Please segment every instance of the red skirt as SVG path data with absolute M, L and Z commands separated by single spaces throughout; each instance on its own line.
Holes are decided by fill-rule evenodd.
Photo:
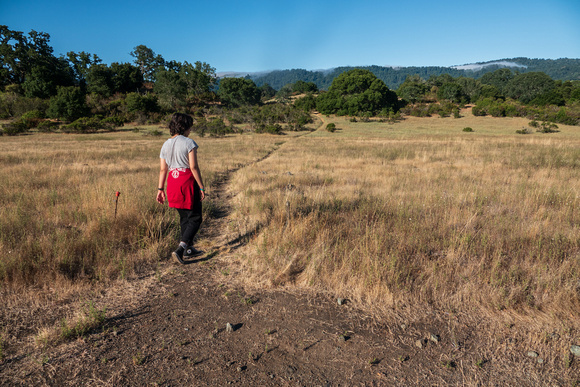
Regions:
M 200 199 L 199 187 L 190 169 L 182 168 L 177 168 L 169 170 L 167 184 L 167 198 L 169 207 L 180 209 L 192 209 L 195 201 Z

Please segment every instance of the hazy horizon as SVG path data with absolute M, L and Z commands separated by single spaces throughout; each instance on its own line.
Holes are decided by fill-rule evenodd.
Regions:
M 11 29 L 28 33 L 31 29 L 51 34 L 50 43 L 56 55 L 83 51 L 98 55 L 105 63 L 134 61 L 129 54 L 137 45 L 145 45 L 168 60 L 208 63 L 219 72 L 263 72 L 298 68 L 312 71 L 345 66 L 440 66 L 447 67 L 519 57 L 551 59 L 580 57 L 580 2 L 574 0 L 530 1 L 517 0 L 510 2 L 492 0 L 485 4 L 450 1 L 434 2 L 419 0 L 409 3 L 369 0 L 353 5 L 349 2 L 322 0 L 314 3 L 304 0 L 289 2 L 250 1 L 242 3 L 230 0 L 214 4 L 198 1 L 177 0 L 169 6 L 160 3 L 129 1 L 123 2 L 104 0 L 98 3 L 81 3 L 65 0 L 57 3 L 37 0 L 10 2 L 0 0 L 0 23 Z

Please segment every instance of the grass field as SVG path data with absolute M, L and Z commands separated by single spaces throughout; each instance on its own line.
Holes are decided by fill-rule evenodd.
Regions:
M 519 135 L 514 132 L 528 124 L 524 119 L 475 117 L 463 111 L 464 118 L 408 118 L 397 124 L 350 122 L 344 118 L 322 117 L 325 123 L 334 122 L 339 130 L 331 134 L 323 129 L 302 136 L 236 135 L 220 138 L 197 138 L 202 172 L 210 191 L 218 173 L 261 158 L 279 146 L 267 159 L 234 173 L 229 189 L 235 194 L 229 230 L 240 235 L 253 235 L 243 252 L 246 279 L 265 286 L 291 284 L 327 290 L 364 303 L 377 312 L 425 304 L 451 311 L 479 310 L 484 313 L 509 312 L 574 325 L 580 302 L 580 128 L 560 125 L 560 133 Z M 143 136 L 144 132 L 126 131 L 89 135 L 35 134 L 17 137 L 0 137 L 0 264 L 0 281 L 4 294 L 27 289 L 58 289 L 126 278 L 151 269 L 159 260 L 167 257 L 178 237 L 176 214 L 155 202 L 159 150 L 166 137 Z M 204 207 L 207 217 L 217 205 L 210 196 Z M 121 192 L 115 219 L 115 191 Z M 466 126 L 474 129 L 470 134 L 461 130 Z
M 580 304 L 580 128 L 561 125 L 559 133 L 522 135 L 515 132 L 528 124 L 528 120 L 475 117 L 464 111 L 464 118 L 409 118 L 397 124 L 350 122 L 343 118 L 325 118 L 326 123 L 334 122 L 339 130 L 333 133 L 322 130 L 288 143 L 253 169 L 246 169 L 236 175 L 232 190 L 238 193 L 237 216 L 240 235 L 259 226 L 260 232 L 246 252 L 247 276 L 265 285 L 292 283 L 331 291 L 364 303 L 372 309 L 383 311 L 428 305 L 448 311 L 476 311 L 493 315 L 505 313 L 577 326 L 576 316 Z M 463 127 L 472 127 L 473 133 L 463 132 Z
M 37 134 L 15 137 L 0 137 L 0 179 L 3 183 L 0 192 L 0 283 L 4 292 L 12 293 L 27 288 L 52 290 L 107 282 L 116 279 L 129 277 L 149 269 L 172 251 L 179 235 L 176 212 L 158 204 L 155 199 L 159 166 L 159 149 L 169 134 L 161 136 L 145 136 L 146 130 L 139 132 L 124 130 L 119 132 L 87 135 Z M 210 193 L 216 174 L 262 157 L 270 151 L 279 137 L 243 135 L 229 138 L 198 138 L 200 161 L 203 176 Z M 206 218 L 215 206 L 210 195 L 204 209 Z M 115 191 L 120 191 L 116 219 L 115 214 Z

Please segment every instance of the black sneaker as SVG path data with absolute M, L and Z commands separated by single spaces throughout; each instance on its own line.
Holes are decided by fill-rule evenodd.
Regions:
M 178 260 L 181 264 L 183 264 L 185 263 L 183 259 L 184 254 L 185 250 L 182 246 L 179 246 L 172 254 L 172 256 Z
M 195 248 L 192 246 L 188 246 L 185 250 L 183 254 L 184 259 L 185 258 L 189 258 L 198 256 L 203 254 L 204 252 Z

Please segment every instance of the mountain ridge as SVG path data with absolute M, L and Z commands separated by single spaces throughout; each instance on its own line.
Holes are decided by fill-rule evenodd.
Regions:
M 259 86 L 267 83 L 275 89 L 279 89 L 288 84 L 294 83 L 299 80 L 307 82 L 314 82 L 321 89 L 328 89 L 333 79 L 341 73 L 356 68 L 368 69 L 385 82 L 389 88 L 394 89 L 398 88 L 408 75 L 418 75 L 424 79 L 444 74 L 448 74 L 454 77 L 464 76 L 477 79 L 486 73 L 502 68 L 509 68 L 521 72 L 529 72 L 536 71 L 543 72 L 556 80 L 580 80 L 580 59 L 572 58 L 545 59 L 517 57 L 515 58 L 506 58 L 460 65 L 448 66 L 380 66 L 376 65 L 362 66 L 343 66 L 322 70 L 289 69 L 254 72 L 224 72 L 218 73 L 218 77 L 249 77 Z

